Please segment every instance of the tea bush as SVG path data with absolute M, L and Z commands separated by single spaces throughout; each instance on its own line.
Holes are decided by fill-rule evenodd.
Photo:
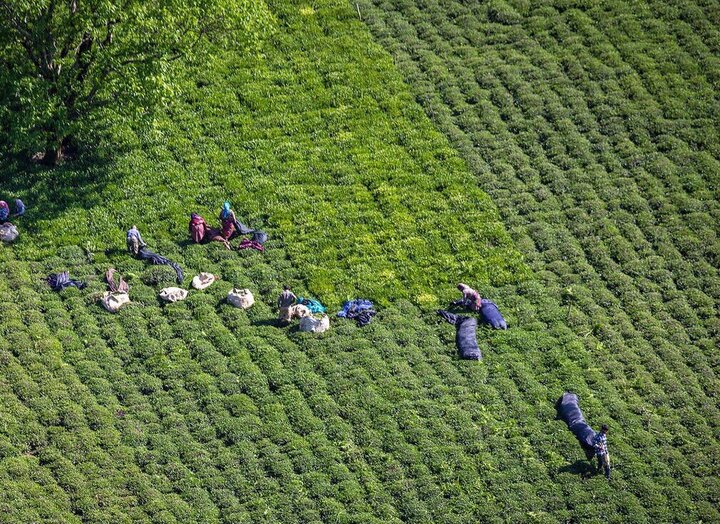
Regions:
M 105 522 L 410 522 L 718 520 L 717 363 L 719 283 L 715 261 L 717 133 L 712 127 L 715 29 L 707 6 L 609 3 L 610 15 L 594 4 L 501 2 L 335 1 L 314 5 L 293 1 L 268 3 L 280 27 L 260 57 L 219 53 L 200 70 L 177 66 L 179 91 L 169 108 L 121 142 L 135 146 L 110 159 L 102 157 L 45 171 L 1 157 L 2 198 L 21 197 L 30 205 L 18 244 L 0 247 L 0 482 L 0 504 L 8 521 Z M 482 364 L 457 360 L 452 329 L 432 312 L 456 295 L 455 282 L 468 281 L 498 303 L 511 324 L 508 332 L 479 329 Z M 335 318 L 330 332 L 317 336 L 274 325 L 274 299 L 286 282 L 300 295 L 316 296 L 334 313 L 345 299 L 368 296 L 381 307 L 367 328 Z M 573 436 L 554 417 L 553 403 L 566 388 L 577 391 L 590 424 L 610 423 L 614 482 L 591 475 Z M 266 253 L 226 251 L 220 244 L 188 246 L 186 224 L 192 210 L 213 221 L 226 198 L 246 223 L 269 232 Z M 221 277 L 211 287 L 177 304 L 161 304 L 156 293 L 175 279 L 171 268 L 148 266 L 125 255 L 124 232 L 136 222 L 152 249 L 179 262 L 188 277 L 205 270 Z M 96 304 L 108 265 L 128 277 L 133 303 L 113 316 Z M 41 279 L 59 269 L 88 281 L 88 289 L 52 293 Z M 225 295 L 234 286 L 251 288 L 257 303 L 247 312 L 228 305 Z M 374 41 L 363 20 L 391 55 Z
M 669 8 L 653 1 L 632 8 L 620 2 L 598 5 L 552 4 L 517 7 L 512 26 L 498 14 L 497 2 L 482 9 L 461 1 L 412 3 L 392 0 L 358 2 L 365 22 L 394 58 L 420 104 L 466 159 L 480 186 L 495 199 L 518 247 L 545 286 L 543 298 L 533 293 L 523 295 L 534 314 L 550 324 L 567 323 L 583 343 L 578 346 L 563 338 L 549 344 L 568 353 L 561 360 L 557 357 L 532 370 L 545 386 L 584 389 L 588 386 L 610 409 L 621 433 L 612 439 L 627 467 L 618 467 L 627 480 L 628 498 L 609 502 L 621 520 L 697 520 L 713 497 L 711 474 L 685 472 L 682 459 L 658 475 L 634 470 L 643 462 L 628 455 L 627 442 L 648 454 L 661 453 L 656 435 L 686 435 L 669 449 L 675 450 L 693 442 L 704 447 L 718 427 L 714 398 L 717 379 L 705 341 L 709 335 L 719 344 L 708 315 L 717 316 L 717 268 L 711 271 L 719 200 L 713 194 L 719 169 L 717 127 L 706 121 L 716 99 L 713 45 L 720 33 L 708 23 L 711 11 L 694 3 Z M 571 519 L 585 520 L 596 514 L 587 504 L 594 497 L 575 486 L 568 502 Z M 663 422 L 658 434 L 640 431 L 635 413 L 651 413 Z M 673 512 L 681 498 L 688 503 L 681 517 Z M 668 403 L 682 406 L 682 415 L 661 408 Z M 572 379 L 562 367 L 577 362 Z M 457 40 L 460 33 L 472 42 L 472 48 Z M 574 470 L 552 475 L 556 483 Z M 563 518 L 548 503 L 546 507 L 556 519 Z M 489 101 L 468 108 L 466 100 Z M 708 426 L 700 430 L 697 424 L 704 416 Z

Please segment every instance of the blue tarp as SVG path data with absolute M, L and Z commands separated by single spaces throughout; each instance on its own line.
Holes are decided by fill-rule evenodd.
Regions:
M 326 308 L 318 301 L 316 299 L 300 297 L 296 299 L 296 303 L 308 307 L 313 314 L 326 313 Z
M 338 317 L 352 319 L 356 320 L 358 326 L 362 327 L 370 323 L 372 319 L 376 314 L 373 303 L 369 300 L 365 299 L 353 299 L 345 302 L 341 310 L 337 314 Z
M 51 274 L 47 277 L 46 281 L 54 291 L 60 291 L 68 287 L 77 287 L 78 289 L 82 289 L 86 286 L 85 282 L 80 281 L 76 280 L 70 279 L 69 274 L 67 271 L 55 274 Z

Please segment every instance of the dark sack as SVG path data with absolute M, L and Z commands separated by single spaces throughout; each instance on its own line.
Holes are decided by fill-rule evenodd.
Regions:
M 507 324 L 495 303 L 487 299 L 482 299 L 482 306 L 480 310 L 480 315 L 482 322 L 491 326 L 496 329 L 507 329 Z
M 262 245 L 263 244 L 268 240 L 268 234 L 263 231 L 255 231 L 252 236 L 252 240 Z
M 243 235 L 247 234 L 251 234 L 254 233 L 254 230 L 236 219 L 234 224 L 236 229 L 238 233 Z
M 595 432 L 586 421 L 579 406 L 578 396 L 574 393 L 570 392 L 565 392 L 560 398 L 556 405 L 558 417 L 566 423 L 581 445 L 587 451 L 594 451 L 593 441 Z
M 456 326 L 456 345 L 461 358 L 465 359 L 478 360 L 482 360 L 482 354 L 479 348 L 476 335 L 477 323 L 477 319 L 473 317 L 467 317 L 451 313 L 440 309 L 437 313 L 450 323 Z
M 182 284 L 184 277 L 182 270 L 178 264 L 161 255 L 154 253 L 145 247 L 142 247 L 138 253 L 138 257 L 155 265 L 167 265 L 174 269 L 176 273 L 176 280 L 178 284 Z

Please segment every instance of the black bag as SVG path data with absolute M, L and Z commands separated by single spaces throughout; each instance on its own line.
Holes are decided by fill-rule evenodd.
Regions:
M 178 264 L 161 255 L 154 253 L 145 247 L 141 247 L 138 253 L 140 259 L 146 260 L 155 265 L 167 265 L 173 268 L 176 273 L 176 280 L 178 284 L 182 284 L 184 277 L 182 270 Z
M 250 234 L 254 233 L 254 230 L 236 219 L 235 222 L 235 227 L 237 234 L 245 235 L 246 234 Z
M 586 421 L 580 408 L 578 396 L 574 393 L 570 392 L 565 392 L 556 403 L 557 416 L 567 424 L 569 429 L 575 436 L 587 454 L 588 458 L 592 458 L 594 451 L 594 442 L 595 432 Z
M 445 319 L 449 323 L 455 325 L 456 329 L 456 344 L 459 354 L 463 359 L 482 360 L 482 354 L 477 342 L 476 332 L 477 326 L 477 319 L 474 317 L 467 317 L 455 314 L 442 310 L 436 312 Z

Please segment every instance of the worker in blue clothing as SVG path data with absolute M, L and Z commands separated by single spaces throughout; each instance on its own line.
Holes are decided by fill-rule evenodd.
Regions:
M 146 245 L 139 231 L 134 224 L 129 231 L 128 229 L 126 241 L 128 250 L 132 255 L 137 256 L 141 247 L 145 247 Z

